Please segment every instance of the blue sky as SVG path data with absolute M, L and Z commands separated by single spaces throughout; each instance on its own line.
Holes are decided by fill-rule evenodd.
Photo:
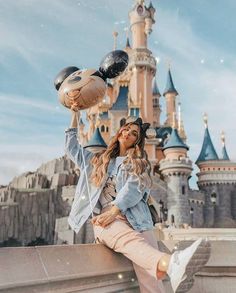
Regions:
M 17 0 L 0 1 L 0 72 L 0 184 L 6 184 L 15 176 L 27 171 L 34 171 L 42 163 L 63 155 L 64 129 L 69 125 L 70 113 L 58 103 L 57 94 L 53 86 L 54 77 L 64 67 L 74 65 L 83 68 L 97 68 L 103 56 L 113 48 L 112 31 L 118 31 L 118 48 L 124 48 L 126 31 L 128 24 L 128 12 L 135 1 L 129 0 Z M 183 118 L 190 148 L 189 156 L 194 162 L 200 152 L 204 129 L 202 115 L 207 111 L 209 118 L 209 127 L 213 142 L 219 155 L 221 151 L 220 132 L 225 130 L 227 150 L 232 160 L 236 160 L 236 125 L 235 120 L 236 98 L 236 62 L 235 58 L 236 46 L 236 24 L 235 20 L 236 2 L 232 0 L 223 1 L 219 0 L 152 0 L 153 5 L 156 9 L 156 21 L 149 39 L 149 47 L 158 59 L 157 82 L 162 93 L 166 85 L 167 65 L 170 59 L 173 80 L 181 101 Z M 165 113 L 162 113 L 162 122 L 165 118 Z M 164 97 L 161 101 L 164 110 Z

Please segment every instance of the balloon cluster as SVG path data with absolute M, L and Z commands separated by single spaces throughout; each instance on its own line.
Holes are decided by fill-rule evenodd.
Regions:
M 116 77 L 124 71 L 128 64 L 128 57 L 127 53 L 121 50 L 116 50 L 107 54 L 102 60 L 100 66 L 98 70 L 94 69 L 81 70 L 74 66 L 67 67 L 60 71 L 57 75 L 54 81 L 54 85 L 58 93 L 61 104 L 70 109 L 76 111 L 86 109 L 91 107 L 102 101 L 105 94 L 106 89 L 106 85 L 105 80 Z

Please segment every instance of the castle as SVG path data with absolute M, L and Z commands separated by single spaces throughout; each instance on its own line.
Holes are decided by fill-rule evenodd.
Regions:
M 158 196 L 158 189 L 154 195 L 160 203 L 161 207 L 168 215 L 168 222 L 177 226 L 186 223 L 195 227 L 234 227 L 236 223 L 236 163 L 230 161 L 225 145 L 225 138 L 222 133 L 222 158 L 218 157 L 212 142 L 208 128 L 206 114 L 204 118 L 205 126 L 204 139 L 200 153 L 196 163 L 200 170 L 197 175 L 199 191 L 190 189 L 188 182 L 194 165 L 188 157 L 189 148 L 186 143 L 187 139 L 181 114 L 181 109 L 176 100 L 178 93 L 174 84 L 170 68 L 168 69 L 166 87 L 163 94 L 166 105 L 165 122 L 161 125 L 160 121 L 161 109 L 159 100 L 161 96 L 156 80 L 157 63 L 148 46 L 148 36 L 152 31 L 152 27 L 155 22 L 155 9 L 150 1 L 148 8 L 143 0 L 137 0 L 129 14 L 131 37 L 131 41 L 127 38 L 125 50 L 129 56 L 129 62 L 128 67 L 123 74 L 108 84 L 106 96 L 100 104 L 88 110 L 87 115 L 89 126 L 88 132 L 85 136 L 83 121 L 80 125 L 80 136 L 86 138 L 83 144 L 87 147 L 104 147 L 122 124 L 128 119 L 135 119 L 140 116 L 145 122 L 149 122 L 153 126 L 149 130 L 149 137 L 146 142 L 146 150 L 153 167 L 153 174 L 158 173 L 165 182 L 166 190 L 166 198 L 162 199 Z M 115 31 L 114 35 L 116 43 L 117 34 Z
M 143 0 L 137 0 L 129 14 L 131 37 L 131 43 L 128 37 L 124 50 L 129 54 L 129 65 L 123 74 L 108 83 L 105 97 L 101 103 L 87 111 L 88 131 L 85 133 L 85 124 L 80 120 L 79 130 L 81 141 L 84 146 L 94 152 L 103 149 L 119 127 L 126 121 L 142 117 L 144 121 L 151 124 L 146 142 L 146 148 L 152 167 L 153 188 L 151 192 L 158 204 L 160 220 L 176 227 L 187 224 L 193 227 L 219 227 L 223 228 L 236 226 L 236 163 L 231 161 L 226 150 L 224 135 L 222 133 L 222 156 L 218 157 L 211 139 L 208 127 L 207 116 L 204 117 L 205 129 L 203 144 L 196 163 L 199 169 L 197 183 L 200 190 L 192 190 L 188 182 L 193 169 L 193 163 L 188 156 L 189 148 L 179 105 L 176 104 L 177 91 L 174 84 L 170 68 L 167 73 L 166 87 L 163 94 L 166 104 L 166 118 L 164 123 L 160 124 L 161 108 L 159 100 L 161 96 L 156 80 L 156 59 L 148 48 L 148 37 L 155 22 L 155 9 L 150 1 L 148 8 Z M 69 228 L 67 222 L 67 218 L 73 198 L 78 177 L 73 163 L 66 156 L 44 164 L 34 172 L 28 172 L 13 179 L 8 186 L 0 186 L 0 245 L 9 245 L 11 241 L 15 245 L 33 245 L 41 241 L 45 244 L 64 243 L 79 243 L 91 242 L 93 240 L 89 220 L 84 226 L 79 235 L 75 236 Z M 116 42 L 117 33 L 113 33 Z

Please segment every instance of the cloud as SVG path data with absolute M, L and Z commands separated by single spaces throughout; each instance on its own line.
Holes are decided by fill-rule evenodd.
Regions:
M 20 95 L 12 95 L 1 93 L 0 94 L 0 102 L 2 103 L 6 103 L 8 106 L 16 109 L 17 107 L 17 105 L 25 106 L 33 108 L 38 109 L 45 111 L 59 111 L 60 109 L 59 107 L 48 103 L 48 102 L 43 101 L 39 101 L 38 99 L 33 97 L 27 98 Z
M 61 157 L 64 153 L 64 149 L 63 142 L 58 143 L 52 146 L 45 145 L 44 143 L 40 144 L 23 144 L 9 145 L 1 146 L 0 151 L 0 185 L 4 185 L 9 183 L 13 178 L 13 177 L 18 176 L 27 171 L 35 171 L 42 164 L 55 158 Z

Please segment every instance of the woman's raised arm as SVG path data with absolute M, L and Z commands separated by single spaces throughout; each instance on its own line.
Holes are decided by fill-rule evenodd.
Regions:
M 78 112 L 71 110 L 71 121 L 70 128 L 78 128 L 79 121 L 80 117 L 80 113 L 81 112 L 77 111 Z
M 85 165 L 89 164 L 90 160 L 93 155 L 92 153 L 83 148 L 79 141 L 78 133 L 78 129 L 80 113 L 79 112 L 71 111 L 71 117 L 70 128 L 65 131 L 66 136 L 65 139 L 65 152 L 70 159 L 78 166 L 80 167 L 84 167 L 84 163 L 86 164 Z

